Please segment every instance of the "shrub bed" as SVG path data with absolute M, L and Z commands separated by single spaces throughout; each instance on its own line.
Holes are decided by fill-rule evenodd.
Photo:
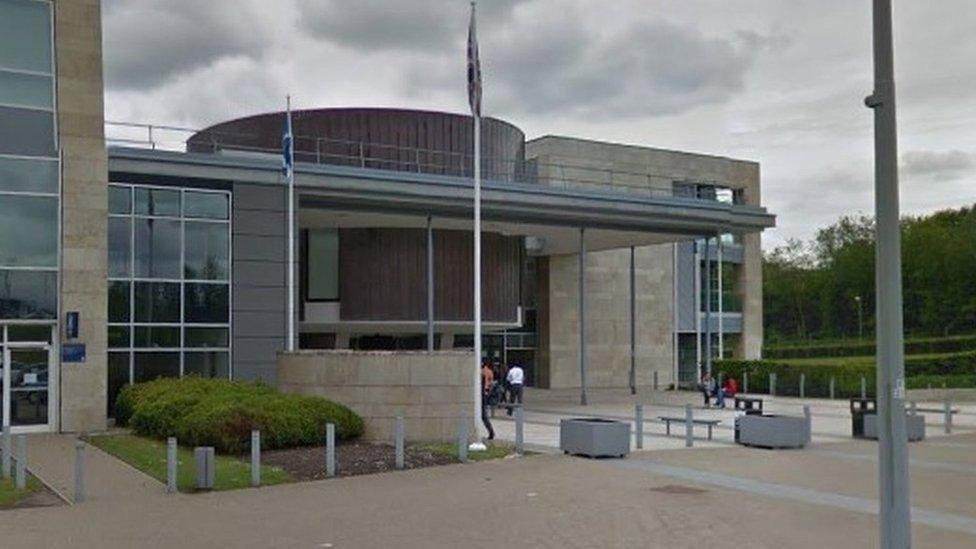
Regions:
M 873 355 L 875 351 L 875 341 L 865 341 L 837 341 L 819 344 L 799 345 L 773 345 L 764 349 L 764 356 L 769 359 L 808 358 Z M 905 340 L 905 351 L 907 355 L 921 354 L 954 353 L 969 351 L 976 351 L 976 335 L 966 335 L 935 338 L 914 338 Z
M 125 387 L 120 393 L 116 403 L 116 421 L 121 425 L 128 425 L 137 434 L 157 438 L 176 436 L 182 446 L 214 446 L 219 453 L 240 453 L 248 449 L 251 429 L 261 429 L 262 448 L 271 449 L 320 444 L 324 439 L 327 422 L 335 424 L 337 438 L 342 439 L 355 438 L 362 434 L 364 427 L 362 419 L 345 406 L 317 397 L 285 394 L 260 383 L 190 377 L 179 379 L 161 379 Z

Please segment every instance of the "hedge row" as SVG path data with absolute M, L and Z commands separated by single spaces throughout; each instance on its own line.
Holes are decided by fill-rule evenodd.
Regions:
M 871 341 L 844 341 L 820 344 L 771 346 L 764 349 L 764 357 L 772 359 L 834 357 L 853 356 L 870 356 L 875 354 L 875 343 Z M 926 338 L 908 339 L 905 343 L 905 351 L 907 355 L 922 354 L 953 353 L 968 351 L 976 351 L 976 335 L 936 338 Z
M 181 379 L 163 378 L 122 388 L 116 403 L 116 421 L 121 425 L 129 425 L 136 434 L 156 438 L 177 437 L 182 446 L 213 446 L 221 453 L 241 453 L 249 447 L 250 432 L 260 428 L 263 448 L 272 449 L 322 444 L 328 422 L 336 425 L 336 437 L 343 439 L 354 438 L 362 434 L 364 427 L 362 419 L 346 407 L 319 397 L 285 394 L 263 384 L 222 379 L 206 379 L 189 375 Z
M 868 396 L 875 395 L 876 379 L 875 365 L 856 364 L 824 365 L 809 364 L 799 365 L 768 360 L 752 361 L 725 360 L 715 362 L 713 370 L 726 378 L 730 376 L 738 379 L 740 390 L 745 390 L 743 376 L 748 373 L 748 391 L 755 393 L 769 393 L 770 373 L 776 373 L 776 394 L 784 396 L 799 396 L 801 373 L 804 377 L 804 395 L 808 397 L 830 397 L 830 379 L 834 378 L 836 398 L 847 398 L 861 395 L 861 378 L 865 379 Z M 976 388 L 976 353 L 960 353 L 955 355 L 927 358 L 919 357 L 906 359 L 905 369 L 907 388 L 940 388 L 944 386 L 950 388 Z
M 738 380 L 740 390 L 752 393 L 769 393 L 771 372 L 776 374 L 776 395 L 785 396 L 800 396 L 800 376 L 804 374 L 804 396 L 809 397 L 830 397 L 830 379 L 835 379 L 835 398 L 846 398 L 860 396 L 862 376 L 866 381 L 868 394 L 873 395 L 875 391 L 875 370 L 873 366 L 855 365 L 796 365 L 767 360 L 750 361 L 738 360 L 725 360 L 715 362 L 712 369 L 726 378 L 732 377 Z M 745 387 L 744 373 L 748 375 L 748 387 Z

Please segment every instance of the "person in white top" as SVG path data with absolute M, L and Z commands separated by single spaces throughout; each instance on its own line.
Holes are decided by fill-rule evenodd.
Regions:
M 506 379 L 510 387 L 510 403 L 515 404 L 515 403 L 522 404 L 522 399 L 524 379 L 524 372 L 520 365 L 516 363 L 509 370 Z M 512 408 L 508 407 L 507 413 L 510 417 L 512 414 Z

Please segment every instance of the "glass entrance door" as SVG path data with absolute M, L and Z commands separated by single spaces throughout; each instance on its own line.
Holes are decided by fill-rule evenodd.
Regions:
M 20 345 L 8 342 L 3 349 L 3 382 L 0 400 L 2 404 L 3 426 L 9 425 L 15 430 L 46 430 L 49 424 L 50 410 L 51 406 L 50 391 L 51 354 L 49 345 Z

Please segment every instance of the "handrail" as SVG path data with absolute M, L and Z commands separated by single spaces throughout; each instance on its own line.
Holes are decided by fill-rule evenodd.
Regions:
M 570 187 L 608 187 L 630 194 L 680 197 L 693 200 L 716 201 L 711 199 L 676 194 L 674 182 L 701 184 L 728 188 L 728 183 L 690 179 L 686 175 L 624 170 L 619 168 L 577 165 L 570 163 L 545 163 L 535 160 L 523 161 L 493 157 L 482 157 L 482 168 L 486 179 Z M 368 168 L 470 177 L 474 155 L 461 152 L 307 135 L 295 135 L 295 162 L 323 163 L 358 166 Z M 209 141 L 197 141 L 198 145 L 209 145 L 212 153 L 236 151 L 280 155 L 280 148 L 268 148 L 239 144 L 230 139 L 222 142 L 221 137 L 256 137 L 252 134 L 223 132 L 218 130 L 198 130 L 178 126 L 120 121 L 105 121 L 105 132 L 107 144 L 182 152 L 188 151 L 191 137 L 203 135 L 209 137 Z M 314 141 L 314 151 L 298 144 Z

